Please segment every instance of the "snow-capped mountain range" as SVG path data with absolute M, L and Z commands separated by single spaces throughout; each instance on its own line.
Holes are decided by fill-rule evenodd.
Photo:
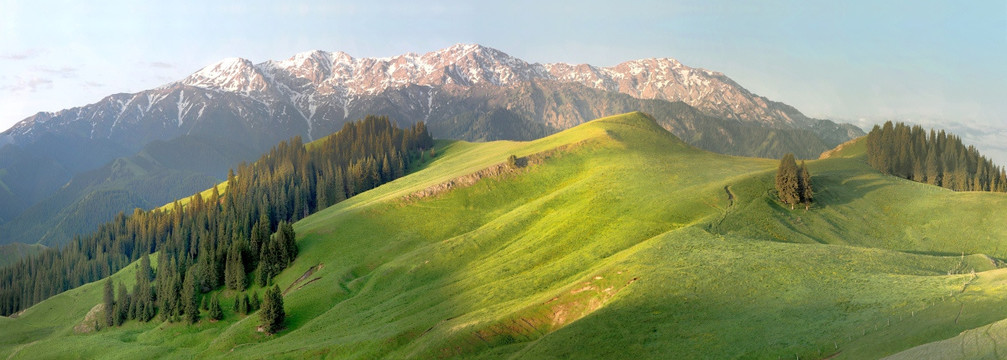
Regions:
M 206 67 L 179 82 L 181 84 L 260 97 L 264 100 L 276 95 L 289 97 L 308 118 L 312 118 L 312 110 L 324 103 L 349 103 L 354 97 L 374 95 L 393 89 L 400 89 L 410 85 L 465 88 L 478 85 L 511 86 L 536 80 L 576 83 L 595 89 L 626 94 L 637 98 L 680 101 L 715 116 L 773 124 L 789 123 L 793 121 L 786 113 L 770 107 L 767 100 L 749 92 L 721 73 L 686 66 L 672 58 L 656 58 L 628 61 L 612 67 L 599 67 L 586 64 L 574 65 L 563 63 L 540 64 L 527 62 L 492 48 L 472 44 L 458 45 L 421 55 L 411 53 L 388 58 L 355 58 L 343 52 L 314 51 L 301 53 L 283 61 L 269 61 L 255 65 L 245 59 L 231 58 Z
M 426 99 L 414 99 L 409 108 L 423 108 L 424 118 L 407 120 L 426 120 L 438 105 L 437 92 L 458 94 L 474 87 L 512 87 L 535 82 L 571 83 L 602 91 L 626 94 L 635 98 L 681 101 L 710 116 L 778 127 L 805 127 L 805 117 L 789 106 L 771 101 L 751 93 L 721 73 L 686 66 L 671 58 L 657 58 L 628 61 L 612 67 L 559 63 L 547 64 L 529 63 L 498 50 L 478 45 L 457 45 L 422 55 L 406 54 L 388 58 L 355 58 L 343 52 L 314 51 L 297 54 L 288 59 L 254 64 L 247 59 L 229 58 L 205 67 L 185 78 L 158 88 L 134 94 L 112 95 L 95 104 L 53 113 L 40 113 L 24 120 L 4 133 L 9 142 L 24 143 L 47 131 L 73 131 L 80 136 L 112 138 L 117 133 L 134 133 L 131 128 L 160 129 L 156 134 L 168 137 L 188 133 L 208 115 L 240 118 L 249 127 L 275 127 L 277 122 L 298 128 L 280 132 L 286 135 L 301 133 L 311 140 L 329 133 L 354 113 L 354 101 L 412 87 Z M 141 135 L 138 144 L 150 139 Z
M 341 52 L 310 51 L 285 60 L 256 63 L 240 58 L 225 59 L 161 87 L 130 94 L 113 94 L 91 105 L 33 115 L 0 134 L 0 243 L 15 242 L 58 244 L 105 221 L 116 212 L 157 205 L 206 188 L 242 161 L 250 161 L 282 140 L 298 135 L 308 141 L 323 137 L 366 115 L 385 115 L 402 127 L 424 120 L 434 137 L 469 140 L 533 140 L 596 118 L 633 111 L 649 112 L 661 125 L 690 144 L 712 151 L 736 155 L 777 157 L 790 152 L 807 159 L 863 133 L 855 126 L 808 118 L 790 106 L 754 95 L 721 73 L 687 66 L 668 58 L 634 60 L 610 67 L 585 65 L 531 63 L 481 45 L 458 45 L 421 55 L 408 54 L 387 58 L 356 58 Z M 66 210 L 101 208 L 112 214 Z

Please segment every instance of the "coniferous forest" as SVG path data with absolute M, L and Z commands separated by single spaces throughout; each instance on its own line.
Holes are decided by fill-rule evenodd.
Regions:
M 240 291 L 253 281 L 264 287 L 297 256 L 293 222 L 352 196 L 404 175 L 412 162 L 423 158 L 423 151 L 433 148 L 433 141 L 422 121 L 405 130 L 394 127 L 387 117 L 368 116 L 364 119 L 346 124 L 340 131 L 307 147 L 299 137 L 280 143 L 252 164 L 242 164 L 229 172 L 226 184 L 213 188 L 209 196 L 194 195 L 185 203 L 178 201 L 164 209 L 145 211 L 136 208 L 130 215 L 122 213 L 90 234 L 77 236 L 60 249 L 52 248 L 0 269 L 0 315 L 10 315 L 61 292 L 108 276 L 137 260 L 158 251 L 158 263 L 156 275 L 147 259 L 140 261 L 136 284 L 130 293 L 123 285 L 106 284 L 106 310 L 108 324 L 121 323 L 125 318 L 148 320 L 152 318 L 198 320 L 200 294 L 222 286 Z M 246 311 L 252 311 L 260 303 L 256 294 L 245 303 Z M 116 297 L 113 287 L 121 290 Z
M 936 132 L 932 129 L 927 133 L 921 126 L 910 127 L 902 123 L 894 124 L 890 121 L 881 126 L 875 125 L 867 138 L 867 149 L 868 163 L 874 168 L 884 173 L 957 191 L 982 191 L 1007 192 L 1007 172 L 979 153 L 975 147 L 964 145 L 959 137 L 942 131 Z

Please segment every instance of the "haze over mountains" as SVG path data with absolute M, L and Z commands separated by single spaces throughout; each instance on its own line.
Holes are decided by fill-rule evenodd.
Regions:
M 755 95 L 720 73 L 686 66 L 673 59 L 648 59 L 629 61 L 609 68 L 586 65 L 530 63 L 481 45 L 457 45 L 422 55 L 406 54 L 389 58 L 354 58 L 342 52 L 313 51 L 297 54 L 286 60 L 257 63 L 234 57 L 210 65 L 181 80 L 134 94 L 113 94 L 93 104 L 52 113 L 40 113 L 26 119 L 0 135 L 0 154 L 0 243 L 14 242 L 59 244 L 75 232 L 87 230 L 117 213 L 137 207 L 149 208 L 208 187 L 239 162 L 251 160 L 274 143 L 298 135 L 309 141 L 338 130 L 344 123 L 371 114 L 387 115 L 401 125 L 425 121 L 435 137 L 471 140 L 531 140 L 604 116 L 638 110 L 652 114 L 662 126 L 691 144 L 714 152 L 776 158 L 789 151 L 807 159 L 863 133 L 855 126 L 808 118 L 792 107 Z

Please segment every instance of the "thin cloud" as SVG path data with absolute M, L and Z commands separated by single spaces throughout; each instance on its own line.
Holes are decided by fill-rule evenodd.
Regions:
M 164 62 L 155 62 L 157 61 L 149 63 L 149 66 L 153 68 L 168 69 L 170 69 L 176 67 L 172 64 Z
M 53 85 L 53 80 L 46 78 L 34 77 L 27 79 L 19 78 L 17 82 L 13 84 L 0 87 L 2 89 L 11 92 L 35 92 L 40 89 L 50 89 Z
M 93 88 L 99 88 L 107 86 L 105 84 L 92 81 L 85 81 L 84 84 L 85 86 Z
M 72 78 L 77 76 L 78 69 L 70 67 L 62 67 L 57 69 L 51 68 L 47 68 L 43 67 L 41 68 L 37 68 L 38 71 L 49 74 L 57 75 L 63 78 Z
M 6 53 L 0 54 L 0 59 L 9 60 L 24 60 L 36 57 L 38 55 L 42 52 L 35 49 L 30 49 L 25 51 L 16 53 Z

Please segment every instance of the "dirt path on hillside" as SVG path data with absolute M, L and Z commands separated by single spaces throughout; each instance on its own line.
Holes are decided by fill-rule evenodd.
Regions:
M 306 279 L 314 273 L 322 269 L 324 264 L 318 263 L 320 264 L 311 267 L 300 277 L 289 285 L 283 292 L 282 295 L 285 296 L 290 292 L 294 290 L 302 288 L 306 283 L 300 286 L 295 288 L 297 285 Z M 319 279 L 318 277 L 307 282 L 309 283 Z

